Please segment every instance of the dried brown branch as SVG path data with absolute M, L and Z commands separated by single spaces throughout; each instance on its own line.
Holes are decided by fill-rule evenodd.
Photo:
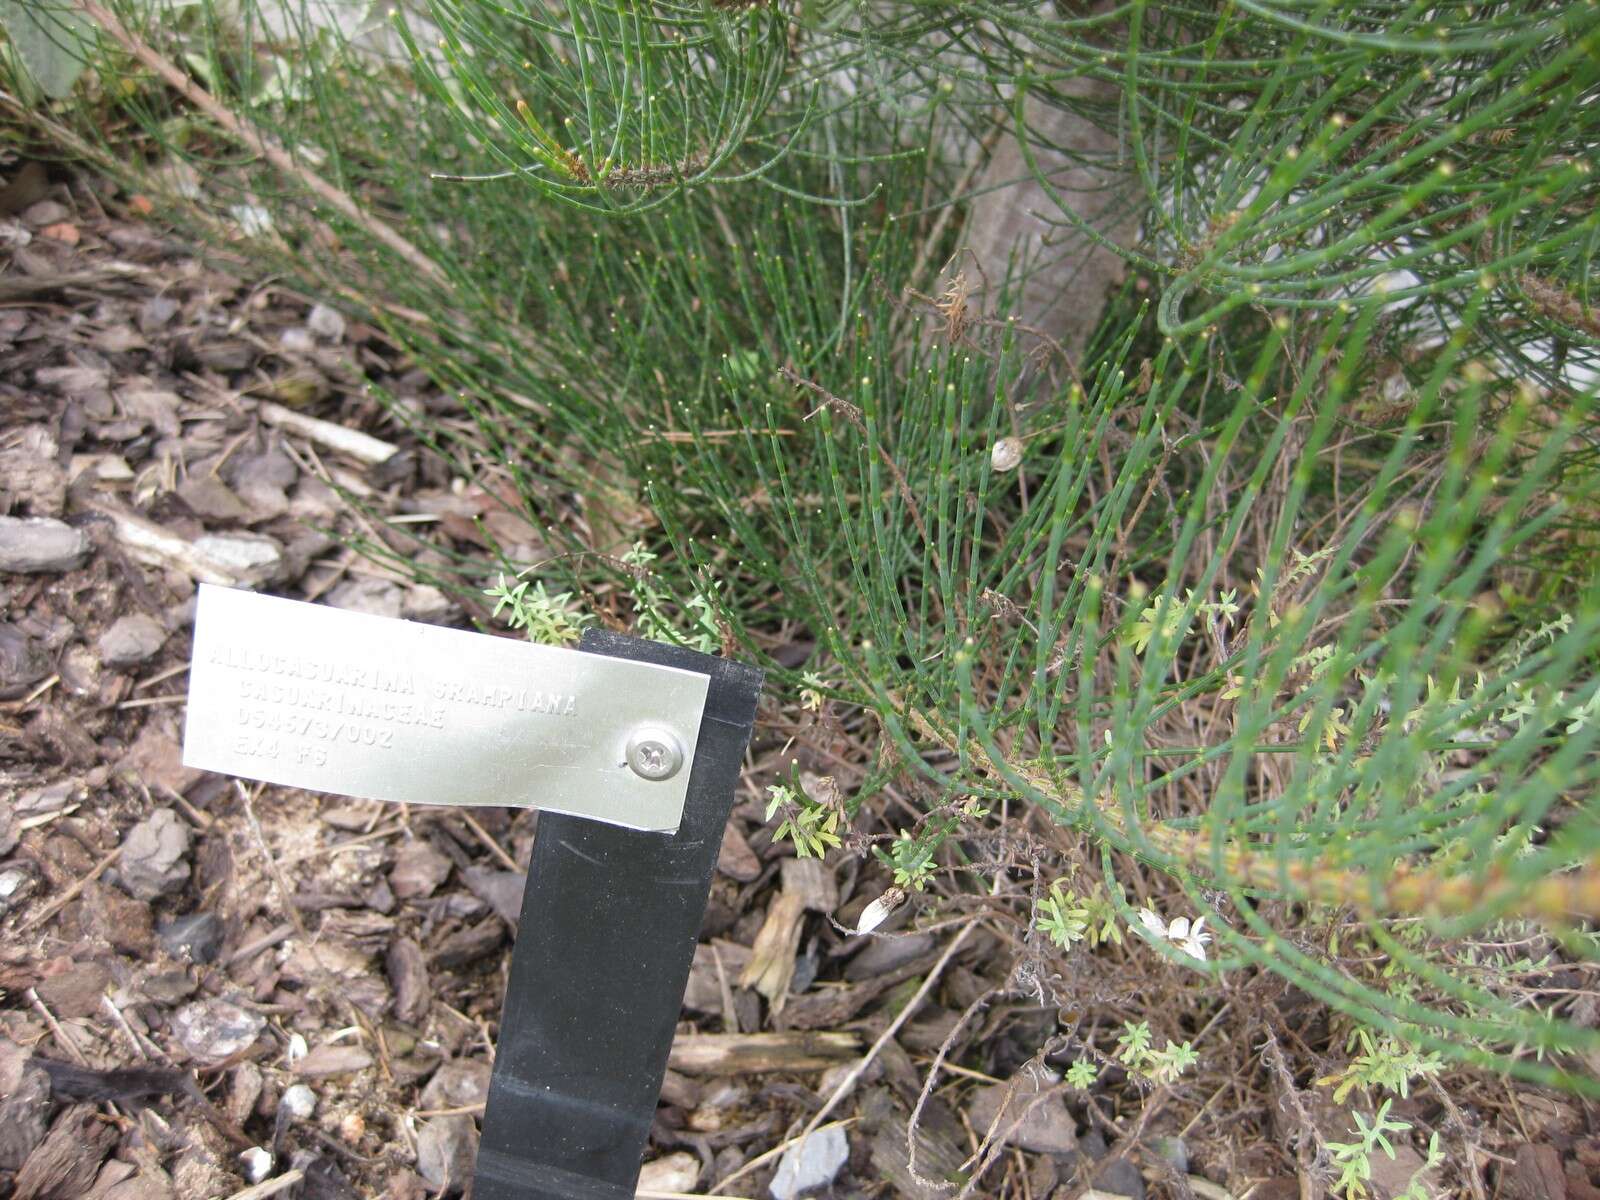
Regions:
M 333 186 L 272 141 L 249 127 L 162 53 L 125 26 L 114 13 L 96 0 L 78 0 L 80 9 L 123 48 L 224 130 L 282 173 L 298 181 L 302 186 L 398 255 L 432 283 L 445 287 L 448 277 L 435 262 L 381 220 L 361 208 L 348 194 Z
M 1532 882 L 1510 878 L 1498 863 L 1477 875 L 1397 864 L 1388 879 L 1376 880 L 1363 870 L 1346 870 L 1300 859 L 1285 860 L 1238 844 L 1226 844 L 1218 857 L 1210 832 L 1199 829 L 1182 829 L 1157 821 L 1132 829 L 1120 809 L 1096 806 L 1097 817 L 1137 852 L 1151 853 L 1186 868 L 1219 871 L 1229 882 L 1334 907 L 1348 906 L 1365 915 L 1385 913 L 1450 916 L 1482 911 L 1527 917 L 1557 923 L 1600 916 L 1600 856 L 1593 857 L 1579 869 Z M 1018 778 L 1031 790 L 1065 808 L 1082 808 L 1087 800 L 1074 783 L 1052 779 L 1040 770 L 1013 763 L 1002 767 L 975 738 L 965 746 L 969 759 L 994 781 L 1008 787 Z M 938 720 L 919 710 L 906 707 L 902 713 L 915 730 L 951 753 L 957 753 L 957 739 Z

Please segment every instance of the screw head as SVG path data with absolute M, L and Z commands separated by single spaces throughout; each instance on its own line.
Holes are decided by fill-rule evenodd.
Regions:
M 647 726 L 634 731 L 626 745 L 626 763 L 633 772 L 645 780 L 658 781 L 669 779 L 677 773 L 683 764 L 684 756 L 682 745 L 671 731 L 655 726 Z

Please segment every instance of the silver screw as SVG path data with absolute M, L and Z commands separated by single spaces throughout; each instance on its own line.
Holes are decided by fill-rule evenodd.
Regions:
M 661 727 L 647 726 L 634 731 L 626 746 L 626 762 L 630 769 L 641 778 L 653 781 L 666 780 L 676 774 L 683 764 L 684 756 L 681 744 L 673 733 Z

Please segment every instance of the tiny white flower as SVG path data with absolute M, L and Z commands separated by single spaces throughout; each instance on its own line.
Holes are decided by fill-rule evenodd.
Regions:
M 1192 921 L 1186 917 L 1177 917 L 1170 924 L 1150 908 L 1141 908 L 1138 914 L 1141 923 L 1149 934 L 1156 938 L 1173 942 L 1188 955 L 1202 962 L 1207 960 L 1206 944 L 1212 941 L 1212 935 L 1203 930 L 1206 917 L 1202 916 Z
M 1212 935 L 1201 931 L 1206 918 L 1202 916 L 1193 923 L 1179 947 L 1191 956 L 1202 962 L 1208 960 L 1204 945 L 1212 940 Z M 1178 941 L 1175 921 L 1172 932 L 1173 939 Z
M 864 934 L 872 931 L 884 922 L 906 899 L 907 894 L 902 887 L 890 887 L 864 909 L 859 918 L 855 933 Z
M 304 1037 L 298 1033 L 292 1033 L 289 1038 L 286 1049 L 286 1064 L 292 1068 L 297 1062 L 306 1057 L 308 1050 L 308 1046 Z

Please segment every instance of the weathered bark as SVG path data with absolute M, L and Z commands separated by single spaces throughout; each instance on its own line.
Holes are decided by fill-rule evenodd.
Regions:
M 1038 329 L 1059 343 L 1075 365 L 1099 321 L 1106 299 L 1123 283 L 1125 262 L 1115 251 L 1098 244 L 1062 214 L 1063 206 L 1117 245 L 1130 246 L 1138 235 L 1141 209 L 1137 179 L 1119 152 L 1118 138 L 1077 113 L 1029 97 L 1024 108 L 1034 163 L 1049 184 L 1049 191 L 1031 169 L 1016 136 L 1008 136 L 997 147 L 974 189 L 981 194 L 971 203 L 963 243 L 988 279 L 984 306 L 992 311 L 1009 276 L 1014 300 L 1007 312 L 1021 323 Z M 1066 90 L 1088 100 L 1113 104 L 1118 90 L 1112 85 L 1086 80 Z

